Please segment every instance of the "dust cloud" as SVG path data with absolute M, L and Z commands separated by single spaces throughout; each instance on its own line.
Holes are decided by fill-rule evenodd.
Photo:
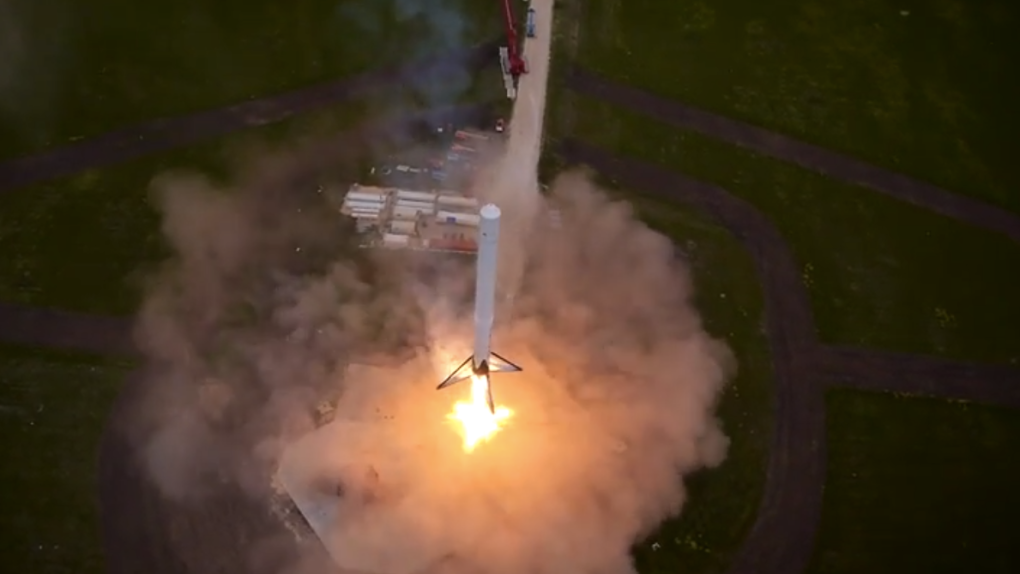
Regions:
M 378 254 L 350 248 L 351 234 L 314 186 L 288 187 L 287 161 L 262 162 L 234 187 L 224 190 L 195 175 L 175 174 L 156 182 L 154 193 L 163 213 L 163 231 L 174 255 L 151 281 L 136 336 L 153 365 L 150 397 L 135 415 L 143 462 L 164 495 L 177 503 L 213 505 L 225 483 L 269 513 L 272 479 L 283 454 L 312 470 L 322 493 L 342 491 L 339 515 L 327 542 L 350 569 L 371 572 L 517 573 L 522 572 L 632 573 L 629 549 L 664 519 L 680 512 L 686 498 L 681 476 L 722 462 L 729 443 L 714 415 L 715 404 L 735 365 L 727 346 L 706 333 L 692 304 L 692 281 L 669 240 L 639 223 L 626 203 L 610 201 L 582 172 L 564 175 L 552 185 L 550 195 L 529 197 L 527 237 L 509 241 L 523 261 L 520 282 L 498 315 L 492 348 L 525 368 L 523 373 L 494 376 L 495 400 L 515 411 L 507 427 L 472 453 L 463 453 L 457 431 L 445 417 L 455 401 L 466 398 L 466 385 L 435 392 L 435 385 L 470 352 L 471 265 L 398 253 Z M 250 544 L 265 572 L 324 572 L 324 557 L 300 550 L 265 559 L 285 546 L 267 533 L 265 544 Z M 322 397 L 337 397 L 334 421 L 311 436 Z M 550 225 L 546 213 L 552 207 L 560 212 L 560 225 Z

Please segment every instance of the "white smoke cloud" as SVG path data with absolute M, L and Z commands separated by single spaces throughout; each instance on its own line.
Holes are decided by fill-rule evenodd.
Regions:
M 436 383 L 469 351 L 471 268 L 462 264 L 417 261 L 409 254 L 372 255 L 347 249 L 340 223 L 313 188 L 286 187 L 287 161 L 261 162 L 235 189 L 216 189 L 200 177 L 176 175 L 157 182 L 157 194 L 174 257 L 154 280 L 138 326 L 138 340 L 158 368 L 151 398 L 137 413 L 146 466 L 166 496 L 178 500 L 209 498 L 211 476 L 240 486 L 254 504 L 268 505 L 269 479 L 286 447 L 314 427 L 314 408 L 323 395 L 339 395 L 336 424 L 288 455 L 320 475 L 327 490 L 340 483 L 346 492 L 333 543 L 347 545 L 350 560 L 376 572 L 400 571 L 425 561 L 442 572 L 534 572 L 631 573 L 629 548 L 662 520 L 681 511 L 685 498 L 682 475 L 722 462 L 728 443 L 713 413 L 722 388 L 734 370 L 728 347 L 707 335 L 692 304 L 692 281 L 669 241 L 640 223 L 625 203 L 609 201 L 583 174 L 564 175 L 555 183 L 549 200 L 532 199 L 526 240 L 509 241 L 523 263 L 512 311 L 498 316 L 493 348 L 525 367 L 524 373 L 496 376 L 496 400 L 516 410 L 509 426 L 481 449 L 466 455 L 444 415 L 467 388 L 434 391 Z M 272 563 L 275 573 L 322 565 L 323 557 L 303 551 Z M 541 215 L 552 205 L 561 211 L 562 228 L 552 230 Z M 360 371 L 350 364 L 370 360 L 384 366 Z M 263 554 L 280 540 L 256 545 Z

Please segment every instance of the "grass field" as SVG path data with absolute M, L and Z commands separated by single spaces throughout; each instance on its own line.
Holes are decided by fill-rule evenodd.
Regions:
M 717 413 L 732 441 L 727 460 L 717 469 L 702 472 L 688 480 L 689 499 L 680 517 L 663 525 L 652 537 L 635 549 L 635 558 L 642 573 L 649 574 L 684 572 L 690 574 L 704 574 L 722 572 L 754 522 L 763 489 L 771 423 L 772 377 L 768 346 L 762 333 L 763 301 L 752 261 L 736 239 L 698 214 L 649 198 L 637 198 L 629 193 L 639 215 L 654 228 L 671 237 L 688 256 L 695 279 L 696 304 L 710 333 L 726 341 L 735 352 L 738 362 L 738 375 L 726 390 Z
M 0 346 L 0 445 L 8 458 L 0 472 L 0 508 L 0 536 L 4 541 L 4 569 L 13 572 L 31 572 L 61 574 L 101 574 L 105 572 L 95 496 L 97 448 L 108 410 L 128 369 L 127 365 L 87 357 L 38 352 L 16 347 Z
M 1015 543 L 1016 517 L 1020 510 L 1020 493 L 1015 486 L 1020 478 L 1020 459 L 1013 455 L 1020 436 L 1020 419 L 1016 412 L 977 405 L 845 390 L 831 391 L 827 397 L 828 473 L 820 535 L 810 572 L 814 574 L 927 572 L 933 574 L 975 572 L 990 574 L 1016 572 L 1020 567 L 1020 550 Z
M 805 139 L 1020 212 L 1020 179 L 1010 152 L 1020 119 L 1014 110 L 1020 91 L 1011 54 L 1017 50 L 1016 28 L 1020 21 L 1020 4 L 1006 0 L 839 0 L 782 0 L 765 4 L 751 0 L 625 0 L 594 0 L 585 3 L 580 64 L 607 77 Z
M 140 4 L 131 0 L 96 0 L 85 4 L 68 0 L 9 0 L 0 5 L 0 159 L 32 153 L 145 120 L 213 108 L 321 82 L 495 38 L 500 31 L 499 3 L 474 0 L 447 0 L 372 2 L 353 0 L 222 0 L 212 3 L 202 0 L 154 0 Z M 445 83 L 432 86 L 421 96 L 441 102 L 457 96 L 463 86 Z
M 693 134 L 676 130 L 635 113 L 579 96 L 570 96 L 569 104 L 577 115 L 575 136 L 631 157 L 642 158 L 718 184 L 752 203 L 774 222 L 788 241 L 801 267 L 811 298 L 819 334 L 824 341 L 979 360 L 1020 364 L 1020 331 L 1012 327 L 1020 322 L 1020 249 L 1008 239 L 858 187 L 838 183 L 811 172 Z

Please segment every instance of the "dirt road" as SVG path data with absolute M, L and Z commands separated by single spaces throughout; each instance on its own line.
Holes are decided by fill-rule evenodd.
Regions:
M 399 89 L 414 93 L 418 87 L 433 82 L 440 82 L 451 74 L 461 74 L 468 70 L 475 70 L 492 59 L 496 49 L 494 42 L 471 48 L 454 51 L 444 56 L 395 68 L 376 70 L 330 83 L 185 116 L 160 119 L 109 133 L 99 137 L 41 154 L 0 163 L 0 193 L 8 192 L 24 186 L 122 162 L 198 142 L 244 129 L 280 121 L 296 114 L 363 97 L 383 89 Z
M 1020 409 L 1020 369 L 1008 366 L 951 361 L 935 357 L 927 357 L 886 351 L 830 346 L 822 348 L 814 357 L 816 370 L 827 380 L 839 385 L 868 390 L 888 391 L 986 403 Z
M 0 342 L 31 346 L 48 347 L 99 354 L 116 355 L 135 355 L 131 339 L 131 320 L 127 318 L 117 318 L 83 314 L 50 309 L 27 307 L 0 302 Z
M 654 95 L 638 89 L 608 81 L 575 67 L 566 79 L 569 88 L 610 103 L 635 110 L 670 125 L 689 130 L 809 169 L 842 181 L 861 185 L 929 210 L 987 229 L 1001 232 L 1020 244 L 1020 217 L 1007 211 L 870 164 L 786 136 Z

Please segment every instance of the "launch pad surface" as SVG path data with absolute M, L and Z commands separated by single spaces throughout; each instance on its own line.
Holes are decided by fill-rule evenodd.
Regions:
M 291 498 L 336 565 L 343 571 L 373 574 L 411 574 L 422 571 L 443 558 L 437 549 L 442 547 L 428 539 L 428 533 L 436 531 L 427 524 L 392 519 L 393 515 L 414 516 L 406 507 L 416 503 L 414 496 L 403 496 L 415 490 L 407 487 L 416 478 L 407 461 L 422 459 L 422 454 L 410 454 L 410 450 L 424 448 L 424 443 L 375 423 L 345 419 L 332 422 L 305 436 L 287 450 L 280 463 L 277 480 Z

